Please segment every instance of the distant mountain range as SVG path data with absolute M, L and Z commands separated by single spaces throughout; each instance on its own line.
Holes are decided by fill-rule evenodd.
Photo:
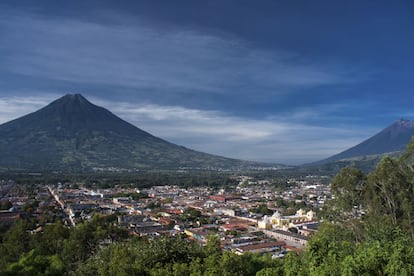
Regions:
M 357 145 L 342 152 L 320 161 L 309 164 L 313 166 L 318 165 L 324 165 L 334 163 L 340 163 L 344 164 L 351 163 L 359 164 L 362 166 L 368 164 L 375 165 L 383 155 L 397 155 L 406 148 L 407 145 L 411 140 L 414 135 L 414 121 L 400 119 L 373 136 Z
M 109 170 L 114 171 L 160 169 L 239 169 L 266 166 L 271 166 L 254 162 L 232 159 L 200 152 L 176 145 L 156 137 L 119 118 L 109 111 L 91 103 L 80 94 L 69 94 L 56 100 L 40 110 L 4 124 L 0 125 L 0 170 L 46 170 L 69 171 Z
M 37 111 L 9 122 L 0 125 L 0 171 L 14 170 L 33 171 L 63 171 L 67 172 L 82 171 L 114 171 L 137 170 L 166 169 L 239 170 L 243 169 L 284 168 L 288 166 L 277 164 L 265 164 L 222 157 L 192 150 L 169 142 L 156 137 L 121 119 L 109 111 L 91 103 L 80 94 L 68 94 Z M 305 166 L 312 167 L 316 170 L 337 170 L 341 167 L 352 163 L 360 166 L 369 168 L 373 167 L 383 154 L 394 154 L 404 150 L 414 134 L 414 121 L 400 119 L 377 134 L 357 145 L 349 149 L 328 158 Z

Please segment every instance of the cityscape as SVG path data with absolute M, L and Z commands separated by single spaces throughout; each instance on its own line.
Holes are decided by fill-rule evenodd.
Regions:
M 211 0 L 207 1 L 129 0 L 70 0 L 1 0 L 0 8 L 0 276 L 108 276 L 295 276 L 414 275 L 414 66 L 414 2 L 407 0 L 385 1 L 277 1 Z
M 205 246 L 209 235 L 217 235 L 220 239 L 222 248 L 241 255 L 246 252 L 271 253 L 275 256 L 281 256 L 290 250 L 301 251 L 306 245 L 308 240 L 317 230 L 318 223 L 317 214 L 331 197 L 329 186 L 320 183 L 313 177 L 309 176 L 304 179 L 287 179 L 285 190 L 277 189 L 272 184 L 272 179 L 263 179 L 257 180 L 248 176 L 232 176 L 238 182 L 236 186 L 217 189 L 199 186 L 188 188 L 167 185 L 141 189 L 128 188 L 97 189 L 82 187 L 82 183 L 58 183 L 46 186 L 38 184 L 32 198 L 23 191 L 18 192 L 18 186 L 12 180 L 2 183 L 1 196 L 2 206 L 10 205 L 8 210 L 0 211 L 0 223 L 12 223 L 20 219 L 21 211 L 28 211 L 28 206 L 32 206 L 29 212 L 23 215 L 35 218 L 38 222 L 32 231 L 41 231 L 43 224 L 59 220 L 65 225 L 72 227 L 91 220 L 93 216 L 104 216 L 113 215 L 117 217 L 116 225 L 128 231 L 131 236 L 154 238 L 161 236 L 172 236 L 183 235 Z

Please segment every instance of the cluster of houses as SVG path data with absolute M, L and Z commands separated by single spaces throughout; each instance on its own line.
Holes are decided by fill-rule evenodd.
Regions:
M 46 187 L 40 186 L 31 187 L 31 196 L 29 196 L 26 190 L 17 185 L 11 180 L 6 181 L 2 180 L 0 183 L 0 226 L 10 226 L 21 220 L 31 218 L 35 218 L 35 220 L 44 223 L 53 222 L 58 219 L 62 219 L 57 203 L 52 199 Z
M 317 230 L 318 222 L 315 211 L 330 196 L 329 189 L 326 185 L 310 185 L 306 182 L 297 183 L 282 192 L 278 192 L 271 188 L 268 181 L 253 181 L 247 177 L 241 177 L 239 186 L 232 190 L 216 190 L 206 187 L 182 188 L 175 186 L 157 186 L 142 190 L 117 188 L 94 190 L 81 187 L 72 189 L 70 185 L 60 184 L 48 186 L 44 196 L 49 196 L 49 202 L 53 202 L 61 211 L 67 224 L 74 226 L 80 222 L 90 220 L 95 214 L 106 215 L 114 215 L 118 217 L 117 223 L 121 227 L 128 230 L 131 235 L 152 237 L 163 236 L 183 235 L 202 244 L 206 243 L 210 235 L 214 235 L 220 238 L 223 249 L 239 254 L 248 252 L 271 253 L 278 258 L 289 250 L 302 250 L 306 245 L 309 239 Z M 306 210 L 297 208 L 295 215 L 282 214 L 283 209 L 277 205 L 280 200 L 297 204 L 299 200 L 306 206 Z M 274 214 L 268 215 L 253 212 L 257 206 L 265 205 Z M 0 211 L 0 223 L 3 216 Z

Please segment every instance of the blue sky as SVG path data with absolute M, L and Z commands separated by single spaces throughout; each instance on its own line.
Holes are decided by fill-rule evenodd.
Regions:
M 413 119 L 414 85 L 414 1 L 255 1 L 239 0 L 183 1 L 10 1 L 0 1 L 0 123 L 22 116 L 67 93 L 80 93 L 95 103 L 109 109 L 122 118 L 155 135 L 175 143 L 202 151 L 240 159 L 297 164 L 322 159 L 346 149 L 373 135 L 399 118 Z

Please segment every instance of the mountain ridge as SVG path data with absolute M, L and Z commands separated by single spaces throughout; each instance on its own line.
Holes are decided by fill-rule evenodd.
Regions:
M 332 156 L 322 160 L 311 163 L 310 165 L 326 164 L 326 163 L 359 158 L 357 157 L 363 158 L 378 155 L 378 156 L 386 154 L 395 154 L 404 150 L 414 135 L 414 121 L 403 119 L 399 119 L 379 132 L 358 144 L 350 148 Z
M 215 168 L 225 169 L 246 168 L 262 165 L 256 162 L 233 159 L 195 151 L 169 142 L 155 136 L 123 120 L 108 110 L 93 104 L 80 94 L 68 94 L 34 112 L 0 125 L 0 151 L 3 157 L 0 161 L 0 168 L 6 169 L 49 170 L 84 170 L 108 168 L 131 169 L 166 169 L 193 168 L 204 169 Z

